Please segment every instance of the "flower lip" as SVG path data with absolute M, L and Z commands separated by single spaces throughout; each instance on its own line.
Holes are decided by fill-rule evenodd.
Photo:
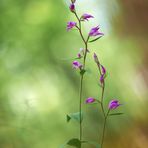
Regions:
M 92 28 L 89 33 L 89 36 L 95 36 L 102 35 L 103 37 L 104 33 L 99 32 L 99 28 L 100 30 L 99 26 L 95 26 L 97 27 Z
M 121 105 L 120 103 L 119 105 L 119 101 L 114 99 L 115 100 L 111 100 L 109 103 L 108 108 L 111 110 L 115 109 Z
M 82 21 L 87 20 L 87 22 L 89 18 L 95 18 L 91 15 L 86 13 L 81 16 L 81 20 L 84 20 Z
M 70 22 L 67 23 L 67 31 L 68 31 L 75 27 L 77 23 L 75 22 L 70 21 Z
M 85 103 L 87 104 L 95 102 L 95 98 L 91 97 L 90 97 L 86 99 Z

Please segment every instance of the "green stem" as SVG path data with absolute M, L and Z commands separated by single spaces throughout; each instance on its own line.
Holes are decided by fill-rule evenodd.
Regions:
M 79 140 L 82 141 L 82 133 L 83 135 L 82 126 L 82 96 L 83 86 L 83 82 L 84 74 L 81 74 L 80 82 L 80 86 L 79 99 L 79 105 L 80 119 L 80 132 L 79 137 L 80 135 Z M 82 32 L 81 25 L 81 21 L 78 16 L 76 12 L 74 12 L 75 15 L 79 23 L 79 27 L 77 26 L 76 26 L 78 29 L 83 42 L 84 42 L 85 48 L 83 60 L 83 68 L 85 71 L 85 66 L 87 54 L 87 49 L 89 37 L 89 35 L 85 41 L 85 39 Z M 81 148 L 81 144 L 80 147 Z
M 103 148 L 103 144 L 104 140 L 105 132 L 107 120 L 108 115 L 110 110 L 108 110 L 107 114 L 105 116 L 103 128 L 102 135 L 101 144 L 101 148 Z
M 80 119 L 80 136 L 79 134 L 80 138 L 79 136 L 80 142 L 82 139 L 82 121 L 81 123 L 82 119 L 82 114 L 81 116 L 82 110 L 82 98 L 81 100 L 82 96 L 83 82 L 83 74 L 80 79 L 80 91 L 79 98 L 80 98 L 79 102 L 80 100 L 79 105 Z
M 105 114 L 103 102 L 104 94 L 105 86 L 105 82 L 103 82 L 102 88 L 101 101 L 101 108 L 104 116 L 105 118 Z

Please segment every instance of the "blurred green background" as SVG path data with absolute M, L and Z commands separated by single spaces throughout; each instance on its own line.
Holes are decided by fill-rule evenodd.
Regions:
M 75 58 L 79 50 L 83 45 L 78 33 L 76 30 L 66 32 L 66 23 L 70 20 L 75 20 L 73 14 L 69 12 L 68 6 L 71 0 L 1 0 L 0 3 L 0 148 L 57 148 L 67 140 L 74 137 L 78 137 L 79 128 L 78 123 L 74 122 L 66 123 L 66 114 L 78 111 L 79 74 L 72 68 L 72 62 L 71 58 Z M 114 98 L 118 98 L 123 105 L 117 110 L 125 114 L 119 117 L 113 117 L 108 120 L 107 130 L 105 138 L 104 148 L 148 148 L 148 112 L 147 108 L 148 102 L 148 46 L 147 42 L 148 36 L 148 18 L 148 0 L 111 0 L 77 0 L 76 6 L 80 15 L 85 12 L 91 14 L 96 18 L 84 23 L 83 30 L 87 34 L 89 29 L 99 24 L 102 32 L 106 35 L 94 44 L 89 45 L 90 54 L 88 54 L 87 63 L 87 67 L 89 71 L 85 76 L 83 99 L 91 96 L 97 98 L 100 96 L 101 91 L 97 84 L 99 80 L 97 68 L 92 58 L 93 52 L 96 52 L 99 56 L 100 60 L 107 69 L 108 75 L 106 79 L 105 104 L 107 105 L 109 101 Z M 101 134 L 102 114 L 98 105 L 85 105 L 83 102 L 84 119 L 83 123 L 84 139 L 98 142 Z M 83 146 L 87 148 L 94 147 L 90 145 Z

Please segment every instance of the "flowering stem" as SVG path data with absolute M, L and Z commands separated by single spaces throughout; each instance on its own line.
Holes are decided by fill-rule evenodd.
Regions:
M 101 108 L 104 116 L 105 118 L 105 113 L 103 103 L 104 94 L 105 86 L 105 82 L 103 82 L 102 90 L 101 101 Z
M 83 60 L 83 68 L 85 71 L 85 66 L 87 54 L 88 49 L 87 51 L 87 49 L 89 37 L 89 35 L 85 41 L 85 39 L 82 32 L 81 25 L 81 21 L 76 12 L 74 12 L 75 15 L 79 23 L 79 26 L 76 26 L 79 31 L 81 37 L 83 42 L 84 42 L 85 48 Z M 81 74 L 80 81 L 80 85 L 79 100 L 80 98 L 79 105 L 80 119 L 80 135 L 79 140 L 82 141 L 82 97 L 83 83 L 84 74 L 85 73 Z M 81 148 L 81 144 L 80 147 Z
M 110 109 L 108 109 L 107 113 L 104 117 L 104 122 L 102 134 L 101 144 L 101 148 L 103 148 L 104 137 L 105 133 L 106 124 L 108 115 L 110 111 Z

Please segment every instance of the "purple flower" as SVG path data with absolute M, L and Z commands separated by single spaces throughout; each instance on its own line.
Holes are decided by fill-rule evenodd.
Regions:
M 102 70 L 102 74 L 105 75 L 106 74 L 106 70 L 104 66 L 102 64 L 101 66 Z
M 76 11 L 75 10 L 75 6 L 73 2 L 72 4 L 70 4 L 69 8 L 71 11 L 72 12 Z
M 101 75 L 100 78 L 101 85 L 102 84 L 104 83 L 104 75 Z
M 118 100 L 111 100 L 109 103 L 108 107 L 110 110 L 115 109 L 122 104 L 119 104 Z
M 102 35 L 103 37 L 104 34 L 100 32 L 99 31 L 100 27 L 99 29 L 99 26 L 92 28 L 89 33 L 89 36 L 93 36 Z
M 84 20 L 82 21 L 87 20 L 87 22 L 89 18 L 94 18 L 92 15 L 88 14 L 84 14 L 81 16 L 81 20 Z
M 91 97 L 90 97 L 88 98 L 87 98 L 85 102 L 88 104 L 88 103 L 92 103 L 95 102 L 95 99 Z
M 77 59 L 78 57 L 79 59 L 82 57 L 81 53 L 78 53 L 77 55 Z
M 73 67 L 73 68 L 77 69 L 81 69 L 83 65 L 77 61 L 75 61 L 72 63 Z
M 71 30 L 72 28 L 76 26 L 76 22 L 68 22 L 67 25 L 67 31 Z

